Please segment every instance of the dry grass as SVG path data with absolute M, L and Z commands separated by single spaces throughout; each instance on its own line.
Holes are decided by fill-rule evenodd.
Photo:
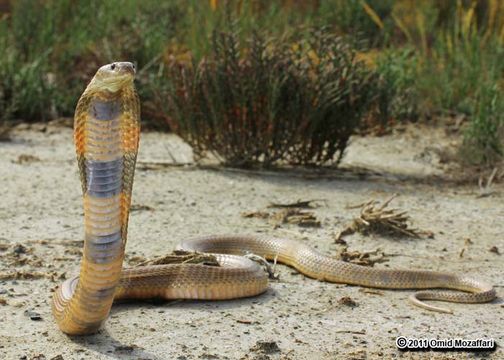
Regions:
M 348 251 L 348 246 L 345 245 L 339 253 L 338 255 L 339 259 L 343 261 L 352 263 L 363 266 L 368 266 L 373 267 L 375 263 L 383 263 L 389 261 L 384 253 L 378 249 L 373 251 L 359 252 L 361 251 Z
M 247 218 L 257 218 L 267 220 L 272 224 L 274 228 L 278 228 L 283 224 L 295 224 L 302 227 L 321 227 L 321 223 L 313 211 L 302 210 L 305 209 L 314 209 L 320 207 L 322 202 L 326 200 L 321 199 L 302 200 L 300 199 L 294 202 L 280 203 L 271 202 L 266 208 L 270 209 L 274 208 L 281 209 L 273 212 L 259 210 L 257 211 L 242 212 L 241 216 Z
M 404 236 L 416 238 L 419 238 L 423 235 L 432 236 L 432 233 L 414 228 L 411 228 L 409 224 L 410 220 L 410 216 L 404 211 L 388 207 L 392 200 L 398 196 L 395 194 L 380 205 L 380 202 L 373 199 L 365 203 L 350 207 L 351 208 L 361 208 L 360 215 L 335 236 L 335 241 L 339 241 L 342 236 L 358 232 L 366 234 L 371 233 L 376 233 L 386 235 Z
M 11 127 L 7 125 L 2 125 L 0 122 L 0 141 L 7 141 L 11 138 L 9 138 L 9 134 L 11 130 Z
M 312 211 L 304 211 L 299 208 L 291 207 L 285 207 L 280 210 L 275 212 L 259 211 L 244 212 L 240 215 L 245 218 L 256 218 L 268 220 L 270 221 L 274 228 L 278 228 L 283 224 L 295 224 L 301 227 L 321 227 L 321 223 L 316 216 Z
M 144 266 L 156 265 L 177 264 L 201 264 L 211 266 L 221 266 L 214 255 L 196 252 L 185 251 L 181 250 L 175 250 L 170 254 L 163 256 L 150 260 L 144 261 L 136 265 L 137 267 Z
M 275 203 L 273 202 L 268 205 L 268 208 L 311 208 L 311 209 L 315 208 L 320 207 L 320 202 L 325 202 L 325 200 L 321 199 L 315 199 L 311 200 L 297 200 L 296 202 L 288 203 Z

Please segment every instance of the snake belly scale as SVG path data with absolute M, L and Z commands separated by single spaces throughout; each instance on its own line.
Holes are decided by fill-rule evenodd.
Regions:
M 389 289 L 424 289 L 441 288 L 461 291 L 420 291 L 409 297 L 415 305 L 434 311 L 447 312 L 451 310 L 427 304 L 420 300 L 435 300 L 471 303 L 481 303 L 493 300 L 497 295 L 491 285 L 462 275 L 430 271 L 375 269 L 335 260 L 302 243 L 288 239 L 251 235 L 229 235 L 209 236 L 186 240 L 179 244 L 178 249 L 216 254 L 220 267 L 201 264 L 185 264 L 155 265 L 123 269 L 132 187 L 140 133 L 140 103 L 133 84 L 135 73 L 134 64 L 127 62 L 117 62 L 100 67 L 79 100 L 74 117 L 74 138 L 83 194 L 85 232 L 83 256 L 79 275 L 65 281 L 55 292 L 52 305 L 54 317 L 60 329 L 70 335 L 84 335 L 96 332 L 107 318 L 114 300 L 155 298 L 174 299 L 230 299 L 257 295 L 265 291 L 268 285 L 267 275 L 257 263 L 242 256 L 251 252 L 267 259 L 275 259 L 296 269 L 307 276 L 325 281 Z

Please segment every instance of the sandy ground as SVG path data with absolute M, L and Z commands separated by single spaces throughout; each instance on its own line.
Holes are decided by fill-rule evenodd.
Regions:
M 399 352 L 394 341 L 399 336 L 422 338 L 492 338 L 504 346 L 503 276 L 504 244 L 501 237 L 504 231 L 504 186 L 495 184 L 490 195 L 481 198 L 476 184 L 460 185 L 435 179 L 445 171 L 435 150 L 453 141 L 439 129 L 422 130 L 410 129 L 404 133 L 377 138 L 355 138 L 343 163 L 346 168 L 364 167 L 369 170 L 317 175 L 313 173 L 244 172 L 159 166 L 154 163 L 191 161 L 191 151 L 174 135 L 147 132 L 142 138 L 133 201 L 137 210 L 132 212 L 127 250 L 129 263 L 169 252 L 181 238 L 212 233 L 262 233 L 299 239 L 328 254 L 338 255 L 343 245 L 334 243 L 333 236 L 359 212 L 345 207 L 372 199 L 384 200 L 394 193 L 401 194 L 392 204 L 409 212 L 416 227 L 434 232 L 434 238 L 411 239 L 357 234 L 345 237 L 349 250 L 362 252 L 380 249 L 388 262 L 374 264 L 379 267 L 438 270 L 469 274 L 496 284 L 499 298 L 490 304 L 449 304 L 455 315 L 433 313 L 411 306 L 407 300 L 410 290 L 364 292 L 360 287 L 324 283 L 307 278 L 282 265 L 276 266 L 281 280 L 271 282 L 269 290 L 259 297 L 223 302 L 179 301 L 164 303 L 131 303 L 114 305 L 105 327 L 96 335 L 83 338 L 68 338 L 57 329 L 50 311 L 51 293 L 63 277 L 77 274 L 83 235 L 81 194 L 70 128 L 48 126 L 14 131 L 12 142 L 0 143 L 0 325 L 0 359 L 329 359 L 402 358 L 504 358 L 502 347 L 491 353 Z M 242 212 L 265 210 L 270 202 L 292 202 L 297 200 L 324 199 L 321 207 L 313 210 L 322 227 L 301 227 L 295 224 L 282 224 L 278 227 L 265 219 L 241 217 Z M 340 299 L 350 297 L 355 307 Z

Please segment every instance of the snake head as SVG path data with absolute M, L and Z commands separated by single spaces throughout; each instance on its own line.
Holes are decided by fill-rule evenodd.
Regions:
M 125 87 L 132 85 L 136 72 L 134 63 L 128 62 L 114 62 L 100 67 L 88 86 L 88 89 L 94 92 L 101 92 L 105 91 L 111 93 L 116 93 Z

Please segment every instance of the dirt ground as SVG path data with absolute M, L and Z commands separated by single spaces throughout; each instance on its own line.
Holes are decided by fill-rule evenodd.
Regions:
M 409 128 L 402 132 L 380 137 L 354 138 L 340 172 L 253 172 L 164 166 L 171 162 L 191 162 L 191 151 L 175 135 L 145 132 L 142 138 L 133 196 L 134 210 L 131 215 L 127 251 L 129 264 L 170 252 L 180 239 L 211 233 L 261 233 L 295 238 L 336 257 L 345 246 L 334 242 L 334 235 L 360 212 L 347 207 L 372 199 L 383 200 L 395 193 L 401 194 L 391 205 L 408 211 L 416 228 L 432 231 L 433 236 L 414 239 L 355 234 L 344 237 L 350 251 L 364 252 L 378 250 L 385 261 L 374 265 L 378 268 L 428 269 L 468 274 L 496 285 L 499 298 L 488 304 L 448 304 L 455 315 L 435 313 L 414 307 L 407 301 L 410 291 L 367 291 L 360 287 L 326 283 L 307 278 L 282 264 L 275 267 L 280 276 L 264 295 L 241 300 L 217 302 L 185 301 L 115 304 L 104 328 L 96 336 L 70 338 L 61 333 L 55 325 L 50 309 L 51 293 L 63 279 L 78 272 L 83 235 L 83 214 L 80 186 L 74 154 L 71 129 L 60 126 L 19 127 L 12 135 L 12 141 L 0 143 L 0 359 L 368 359 L 379 358 L 504 358 L 504 307 L 502 299 L 504 260 L 504 185 L 495 184 L 483 193 L 475 181 L 462 185 L 443 179 L 447 167 L 439 150 L 457 140 L 440 129 Z M 394 343 L 398 336 L 421 338 L 494 338 L 501 347 L 490 353 L 421 352 L 400 352 Z M 322 226 L 307 227 L 265 219 L 242 217 L 243 212 L 277 211 L 266 207 L 272 202 L 282 203 L 321 198 L 318 208 L 310 210 Z

